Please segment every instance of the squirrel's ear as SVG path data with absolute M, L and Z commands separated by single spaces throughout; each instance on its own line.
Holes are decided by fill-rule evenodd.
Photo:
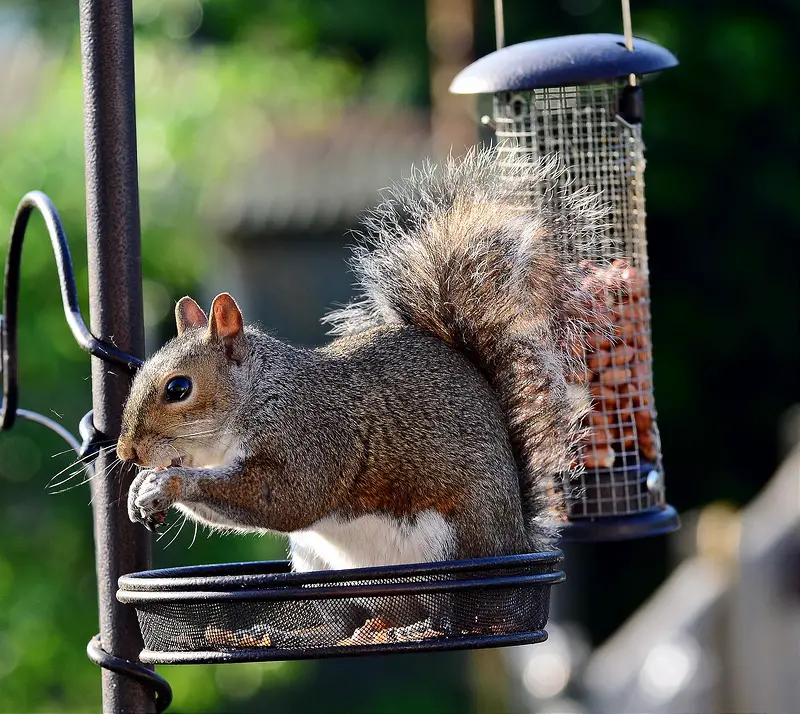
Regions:
M 209 339 L 222 342 L 225 346 L 228 359 L 237 363 L 241 361 L 244 355 L 243 322 L 241 310 L 231 295 L 227 293 L 222 293 L 217 296 L 212 303 L 207 335 Z
M 175 314 L 178 336 L 182 335 L 187 329 L 206 327 L 208 319 L 205 313 L 195 301 L 190 297 L 187 296 L 180 299 L 177 304 L 175 310 Z

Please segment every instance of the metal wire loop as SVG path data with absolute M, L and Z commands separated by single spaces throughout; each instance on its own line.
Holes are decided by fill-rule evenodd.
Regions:
M 82 439 L 78 453 L 79 457 L 84 463 L 90 460 L 93 462 L 100 450 L 100 444 L 109 442 L 107 436 L 97 430 L 93 422 L 93 410 L 90 410 L 81 420 L 79 424 L 79 433 Z M 86 458 L 91 455 L 91 459 Z
M 141 366 L 142 361 L 95 337 L 88 328 L 81 314 L 70 251 L 63 225 L 56 209 L 51 200 L 44 193 L 33 191 L 25 195 L 19 203 L 13 221 L 5 273 L 3 296 L 3 319 L 0 323 L 0 348 L 2 352 L 3 398 L 0 408 L 0 430 L 9 430 L 13 425 L 17 414 L 18 400 L 18 355 L 17 330 L 22 247 L 30 217 L 34 210 L 38 210 L 44 218 L 56 261 L 64 311 L 67 322 L 78 345 L 92 355 L 122 368 L 132 375 Z
M 96 634 L 87 645 L 87 654 L 90 660 L 99 666 L 137 681 L 155 694 L 155 701 L 156 711 L 160 714 L 170 706 L 173 696 L 171 687 L 167 681 L 150 669 L 142 665 L 110 654 L 103 649 L 100 636 Z

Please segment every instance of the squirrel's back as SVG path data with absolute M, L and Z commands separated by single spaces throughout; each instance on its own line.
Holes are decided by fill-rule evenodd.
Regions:
M 335 335 L 356 335 L 383 325 L 409 325 L 439 340 L 468 359 L 479 370 L 497 397 L 518 471 L 523 514 L 536 547 L 545 547 L 551 537 L 548 514 L 557 505 L 551 479 L 571 470 L 580 434 L 580 424 L 590 405 L 584 392 L 569 387 L 567 380 L 582 324 L 591 317 L 583 311 L 590 302 L 582 289 L 583 274 L 568 247 L 578 248 L 595 237 L 598 213 L 593 197 L 570 193 L 560 184 L 561 172 L 554 162 L 500 166 L 496 151 L 473 151 L 461 160 L 450 160 L 439 166 L 427 165 L 390 191 L 383 202 L 370 214 L 351 262 L 362 294 L 355 302 L 325 317 Z

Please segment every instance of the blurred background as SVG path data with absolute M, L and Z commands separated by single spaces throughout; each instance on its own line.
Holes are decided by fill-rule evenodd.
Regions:
M 549 643 L 500 651 L 419 655 L 369 660 L 159 668 L 174 686 L 174 712 L 639 712 L 790 712 L 800 700 L 800 451 L 800 355 L 798 253 L 800 194 L 793 32 L 799 15 L 796 1 L 675 3 L 633 0 L 633 32 L 671 49 L 682 63 L 645 87 L 648 215 L 656 395 L 670 501 L 682 514 L 685 528 L 668 538 L 566 548 L 568 581 L 555 590 Z M 150 352 L 172 334 L 173 301 L 188 292 L 205 304 L 222 288 L 240 299 L 246 315 L 296 343 L 314 345 L 326 340 L 318 317 L 351 294 L 344 260 L 359 214 L 377 200 L 379 190 L 425 156 L 456 152 L 486 136 L 478 120 L 490 101 L 450 96 L 446 88 L 457 71 L 495 48 L 492 0 L 139 0 L 135 1 L 137 106 L 146 330 Z M 98 630 L 89 488 L 76 477 L 58 487 L 73 460 L 63 443 L 41 427 L 23 422 L 0 438 L 0 712 L 95 712 L 100 706 L 99 671 L 84 656 L 86 641 Z M 65 222 L 86 307 L 84 180 L 80 55 L 76 4 L 65 0 L 0 0 L 0 251 L 17 202 L 26 191 L 40 188 L 54 200 Z M 89 363 L 72 341 L 61 311 L 54 260 L 38 218 L 22 261 L 21 406 L 56 418 L 72 431 L 90 406 Z M 617 0 L 505 1 L 506 43 L 581 32 L 622 32 Z M 282 539 L 208 536 L 186 527 L 153 544 L 156 566 L 284 557 Z

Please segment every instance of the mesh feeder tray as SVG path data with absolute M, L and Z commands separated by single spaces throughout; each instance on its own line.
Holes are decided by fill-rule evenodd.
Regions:
M 256 562 L 154 570 L 123 576 L 119 581 L 118 600 L 135 606 L 145 645 L 140 657 L 144 663 L 159 664 L 270 661 L 520 645 L 545 641 L 551 586 L 565 578 L 558 568 L 562 555 L 554 552 L 460 561 L 293 574 L 287 561 Z
M 590 287 L 599 311 L 611 319 L 613 334 L 587 333 L 586 371 L 573 379 L 589 386 L 593 400 L 588 438 L 579 455 L 584 468 L 579 484 L 572 480 L 563 484 L 567 505 L 563 540 L 605 541 L 635 538 L 671 532 L 680 526 L 676 511 L 666 503 L 663 464 L 653 393 L 648 260 L 645 224 L 644 170 L 645 166 L 641 126 L 643 108 L 638 76 L 676 66 L 678 60 L 668 51 L 648 41 L 633 38 L 631 51 L 622 35 L 596 34 L 544 39 L 506 47 L 480 59 L 457 75 L 449 89 L 460 94 L 490 93 L 494 95 L 494 124 L 502 161 L 516 164 L 556 153 L 566 167 L 565 186 L 572 191 L 586 187 L 599 194 L 609 210 L 607 232 L 594 248 L 566 244 L 564 248 L 577 262 L 591 269 Z

